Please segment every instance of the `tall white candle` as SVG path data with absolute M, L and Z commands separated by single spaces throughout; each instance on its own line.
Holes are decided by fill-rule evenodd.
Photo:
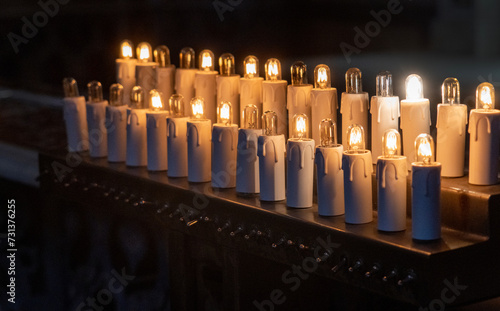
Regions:
M 296 61 L 291 67 L 291 85 L 288 85 L 287 98 L 288 120 L 289 120 L 288 125 L 289 135 L 293 130 L 293 125 L 291 121 L 294 115 L 303 113 L 307 116 L 308 122 L 308 126 L 310 129 L 311 111 L 311 91 L 313 87 L 312 84 L 307 84 L 307 67 L 305 63 L 301 61 Z
M 320 124 L 321 120 L 328 118 L 332 119 L 336 124 L 337 120 L 337 108 L 338 110 L 337 92 L 336 88 L 331 88 L 331 76 L 329 66 L 321 64 L 314 69 L 314 87 L 311 91 L 311 113 L 312 133 L 312 137 L 315 141 L 316 146 L 320 144 L 320 133 L 318 125 Z
M 184 111 L 190 111 L 190 100 L 195 97 L 195 93 L 194 84 L 195 74 L 197 70 L 195 67 L 195 53 L 193 49 L 189 47 L 185 47 L 180 51 L 179 58 L 179 67 L 175 73 L 175 93 L 184 96 Z
M 205 118 L 204 114 L 205 108 L 204 98 L 196 97 L 191 100 L 191 118 L 187 123 L 187 134 L 188 156 L 188 182 L 207 182 L 211 180 L 211 163 L 212 159 L 211 150 L 211 120 Z
M 89 142 L 90 156 L 97 158 L 107 156 L 107 132 L 105 123 L 106 117 L 106 108 L 108 105 L 108 101 L 103 99 L 101 82 L 96 81 L 92 81 L 87 84 L 88 90 L 88 101 L 86 105 L 87 119 L 89 134 Z
M 259 160 L 257 154 L 257 147 L 258 137 L 262 131 L 257 129 L 258 119 L 258 108 L 254 105 L 249 105 L 243 108 L 242 121 L 242 128 L 239 128 L 237 153 L 236 184 L 236 192 L 240 194 L 254 194 L 260 192 L 259 169 Z
M 147 167 L 149 171 L 164 171 L 168 169 L 167 146 L 167 123 L 166 119 L 168 116 L 168 106 L 163 103 L 162 95 L 158 90 L 154 89 L 150 91 L 150 104 L 149 106 L 150 110 L 146 113 L 147 123 Z
M 166 174 L 170 177 L 188 177 L 187 146 L 187 127 L 188 117 L 185 116 L 185 110 L 184 97 L 179 94 L 174 94 L 169 98 L 170 111 L 170 115 L 167 119 L 167 136 L 168 134 L 167 145 L 169 169 Z
M 156 87 L 156 68 L 158 65 L 157 63 L 152 61 L 153 57 L 152 49 L 150 44 L 146 42 L 141 42 L 137 47 L 137 53 L 138 61 L 136 65 L 136 85 L 141 86 L 144 91 L 145 103 L 149 103 L 149 92 Z
M 127 135 L 126 131 L 127 125 L 127 111 L 128 107 L 124 104 L 123 97 L 123 86 L 120 84 L 113 84 L 110 88 L 110 95 L 109 106 L 106 107 L 107 133 L 108 137 L 107 141 L 108 143 L 108 162 L 126 162 L 126 139 Z
M 126 165 L 132 167 L 147 166 L 147 146 L 146 109 L 144 101 L 145 100 L 144 91 L 140 86 L 136 86 L 132 89 L 129 108 L 127 111 L 127 124 Z
M 277 124 L 277 133 L 286 137 L 288 137 L 287 117 L 286 103 L 287 97 L 287 81 L 281 79 L 281 65 L 278 59 L 272 58 L 267 60 L 265 65 L 266 79 L 262 84 L 262 92 L 263 96 L 262 113 L 268 111 L 272 111 L 276 113 L 279 124 Z
M 372 97 L 371 101 L 370 110 L 372 117 L 372 129 L 371 133 L 372 141 L 371 147 L 373 164 L 377 162 L 378 157 L 382 155 L 382 147 L 381 142 L 382 136 L 388 129 L 395 129 L 399 131 L 399 119 L 400 115 L 399 100 L 399 96 L 393 96 L 392 79 L 392 74 L 387 71 L 378 73 L 376 87 L 377 85 L 377 95 Z
M 126 106 L 130 105 L 130 94 L 132 89 L 136 83 L 136 79 L 135 75 L 136 69 L 137 59 L 133 58 L 133 44 L 129 40 L 125 40 L 121 42 L 120 47 L 121 54 L 119 59 L 116 59 L 116 81 L 123 86 L 124 99 L 123 101 Z
M 223 101 L 218 106 L 218 122 L 213 125 L 212 132 L 212 187 L 217 188 L 234 188 L 236 185 L 236 167 L 237 153 L 238 125 L 232 123 L 232 106 L 230 102 Z
M 65 78 L 63 81 L 63 87 L 65 95 L 63 99 L 63 114 L 65 122 L 68 145 L 68 151 L 75 152 L 87 151 L 89 149 L 88 130 L 86 111 L 86 102 L 84 97 L 79 95 L 77 83 L 73 78 Z
M 250 55 L 245 58 L 244 62 L 244 76 L 240 80 L 240 122 L 241 128 L 243 125 L 243 111 L 245 107 L 253 105 L 257 108 L 259 112 L 262 112 L 262 84 L 264 79 L 261 77 L 259 77 L 259 62 L 258 58 L 252 55 Z M 255 127 L 260 127 L 260 123 L 259 120 Z
M 158 65 L 155 70 L 156 74 L 156 88 L 162 95 L 162 102 L 167 103 L 169 99 L 174 92 L 175 77 L 175 73 L 176 69 L 174 65 L 170 63 L 170 52 L 167 46 L 161 45 L 155 49 L 154 53 L 155 61 Z
M 195 86 L 195 96 L 203 98 L 205 103 L 205 110 L 204 114 L 212 123 L 216 123 L 217 117 L 216 111 L 217 105 L 217 92 L 216 77 L 219 73 L 214 70 L 214 54 L 209 50 L 203 50 L 199 56 L 199 64 L 200 70 L 195 73 L 194 88 Z
M 234 56 L 229 53 L 225 53 L 220 56 L 219 61 L 220 75 L 216 76 L 217 94 L 217 105 L 224 101 L 230 102 L 232 106 L 232 117 L 233 121 L 236 125 L 240 125 L 240 75 L 235 74 L 235 63 Z

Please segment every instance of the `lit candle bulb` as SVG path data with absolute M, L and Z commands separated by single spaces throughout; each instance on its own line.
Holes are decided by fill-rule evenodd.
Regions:
M 66 128 L 68 144 L 68 151 L 75 152 L 87 151 L 89 148 L 88 133 L 89 135 L 86 114 L 86 102 L 84 96 L 79 96 L 79 93 L 77 83 L 73 78 L 64 78 L 63 83 L 64 96 L 63 101 L 63 112 Z
M 382 155 L 382 145 L 381 143 L 383 134 L 390 129 L 395 129 L 399 131 L 399 126 L 398 124 L 400 115 L 399 98 L 398 96 L 393 96 L 392 75 L 389 71 L 385 71 L 378 74 L 376 78 L 376 96 L 372 96 L 370 110 L 372 117 L 372 130 L 371 134 L 372 140 L 372 144 L 371 148 L 372 154 L 372 159 L 373 163 L 377 162 L 378 157 Z
M 263 201 L 278 201 L 285 200 L 286 196 L 285 187 L 285 138 L 283 134 L 278 134 L 278 118 L 276 113 L 272 111 L 266 111 L 262 116 L 262 134 L 258 139 L 258 147 L 257 154 L 259 158 L 260 199 Z
M 212 132 L 212 159 L 212 187 L 217 188 L 234 188 L 236 185 L 236 169 L 237 151 L 238 129 L 238 125 L 233 123 L 232 103 L 225 101 L 221 101 L 218 106 L 217 113 L 218 118 L 217 123 L 213 125 Z
M 130 103 L 129 108 L 127 111 L 127 124 L 126 165 L 132 167 L 147 166 L 147 129 L 146 125 L 147 121 L 146 113 L 147 111 L 145 103 L 145 97 L 144 90 L 139 86 L 134 86 L 130 95 Z
M 108 145 L 108 162 L 122 162 L 126 161 L 126 142 L 127 136 L 126 132 L 127 124 L 127 106 L 124 102 L 123 97 L 124 87 L 120 84 L 114 84 L 110 86 L 109 102 L 109 106 L 106 107 L 106 117 L 108 124 L 107 132 L 108 138 L 107 137 Z
M 288 137 L 286 104 L 287 84 L 287 80 L 282 80 L 281 65 L 279 60 L 275 58 L 271 58 L 266 61 L 265 68 L 265 81 L 262 82 L 262 94 L 263 98 L 262 111 L 271 111 L 275 112 L 280 123 L 276 125 L 278 133 Z
M 254 105 L 249 105 L 243 108 L 241 119 L 243 125 L 239 130 L 238 136 L 236 180 L 236 190 L 238 194 L 245 195 L 259 193 L 260 189 L 259 176 L 259 160 L 257 154 L 258 137 L 262 131 L 258 127 L 258 108 Z
M 240 113 L 241 127 L 243 127 L 243 112 L 244 108 L 250 105 L 255 105 L 260 113 L 262 110 L 262 84 L 264 80 L 262 77 L 259 77 L 259 62 L 258 58 L 252 55 L 248 55 L 245 59 L 243 63 L 244 71 L 244 76 L 240 80 Z
M 316 148 L 315 160 L 317 171 L 317 192 L 318 214 L 322 216 L 335 216 L 345 214 L 344 195 L 344 173 L 342 169 L 342 162 L 343 146 L 337 143 L 337 133 L 336 124 L 331 118 L 325 118 L 320 122 L 319 127 L 320 144 Z
M 470 115 L 469 133 L 470 133 L 469 170 L 469 183 L 477 185 L 492 185 L 498 183 L 500 134 L 500 110 L 495 109 L 495 92 L 492 84 L 485 82 L 479 85 L 476 90 L 476 109 L 471 110 Z
M 331 87 L 331 76 L 330 69 L 327 65 L 321 64 L 314 69 L 314 87 L 311 91 L 311 120 L 313 125 L 320 124 L 321 120 L 329 118 L 336 122 L 337 118 L 337 110 L 338 106 L 337 99 L 337 89 Z M 318 126 L 312 126 L 312 137 L 315 141 L 316 145 L 320 145 L 320 134 Z
M 345 222 L 351 224 L 361 224 L 373 221 L 372 202 L 372 162 L 370 150 L 365 149 L 365 136 L 364 129 L 361 125 L 353 124 L 347 130 L 347 150 L 343 152 L 342 168 L 344 172 L 345 217 Z
M 346 86 L 346 92 L 343 92 L 341 96 L 341 101 L 340 112 L 342 115 L 342 143 L 345 150 L 348 142 L 347 134 L 347 130 L 351 125 L 356 124 L 362 125 L 363 129 L 368 129 L 368 101 L 369 103 L 368 93 L 362 91 L 362 72 L 357 68 L 349 68 L 345 74 Z
M 187 147 L 187 142 L 186 138 L 188 117 L 185 116 L 184 107 L 185 107 L 183 95 L 178 94 L 174 94 L 169 98 L 170 111 L 170 115 L 167 119 L 167 133 L 168 137 L 167 144 L 169 169 L 166 174 L 170 177 L 184 177 L 188 176 Z
M 170 51 L 166 45 L 162 45 L 157 47 L 154 51 L 154 55 L 155 61 L 158 65 L 156 68 L 156 89 L 163 95 L 162 102 L 167 103 L 170 97 L 174 92 L 175 73 L 176 69 L 172 63 L 171 65 L 170 55 Z
M 216 111 L 217 105 L 217 88 L 216 77 L 218 73 L 217 71 L 214 71 L 214 56 L 211 50 L 203 50 L 199 55 L 199 68 L 200 70 L 196 72 L 194 82 L 195 92 L 195 96 L 204 98 L 205 104 L 205 116 L 212 121 L 210 122 L 216 123 L 217 117 Z
M 301 61 L 296 61 L 291 67 L 291 85 L 288 85 L 287 100 L 288 120 L 292 120 L 294 115 L 304 113 L 307 117 L 308 125 L 310 128 L 311 112 L 311 91 L 313 87 L 312 84 L 308 84 L 307 75 L 307 67 L 305 63 Z M 288 126 L 290 135 L 294 127 L 293 123 L 289 122 Z
M 224 101 L 230 102 L 232 106 L 232 118 L 234 123 L 238 125 L 240 124 L 240 75 L 235 74 L 235 60 L 233 55 L 229 53 L 223 53 L 219 58 L 219 63 L 220 75 L 216 76 L 217 92 L 217 103 L 220 103 Z
M 418 240 L 435 240 L 441 238 L 441 228 L 440 221 L 441 217 L 440 206 L 440 195 L 441 189 L 440 185 L 441 169 L 441 164 L 438 162 L 434 162 L 434 143 L 432 137 L 427 134 L 420 134 L 415 141 L 415 148 L 416 162 L 412 162 L 412 238 Z
M 138 60 L 136 66 L 136 85 L 141 86 L 144 91 L 145 99 L 145 103 L 149 103 L 149 94 L 151 90 L 155 88 L 156 82 L 156 68 L 159 64 L 153 61 L 153 52 L 150 44 L 146 42 L 141 42 L 137 47 L 137 56 Z
M 399 132 L 394 129 L 389 129 L 384 134 L 382 138 L 382 147 L 383 145 L 382 156 L 378 157 L 376 173 L 377 175 L 377 190 L 378 230 L 385 231 L 401 231 L 406 229 L 407 177 L 408 173 L 406 156 L 400 156 L 401 146 L 401 140 Z
M 89 139 L 90 157 L 107 157 L 107 132 L 105 123 L 106 117 L 106 108 L 108 105 L 108 101 L 103 99 L 102 86 L 100 82 L 96 81 L 92 81 L 87 84 L 88 92 L 88 100 L 86 106 L 88 130 L 89 130 Z
M 124 105 L 129 105 L 130 101 L 130 93 L 133 87 L 136 83 L 136 75 L 135 77 L 136 69 L 137 59 L 133 58 L 133 46 L 132 42 L 128 40 L 123 40 L 120 45 L 120 58 L 116 59 L 116 81 L 123 86 L 124 100 Z
M 206 108 L 204 99 L 200 97 L 195 97 L 190 101 L 191 111 L 191 118 L 187 123 L 187 134 L 188 156 L 188 182 L 207 182 L 211 180 L 211 162 L 212 158 L 211 151 L 211 120 L 206 118 L 205 117 L 205 108 Z
M 156 89 L 150 90 L 150 97 L 149 110 L 146 114 L 147 122 L 147 167 L 149 171 L 164 171 L 168 169 L 167 142 L 167 123 L 166 119 L 169 114 L 169 110 L 168 105 L 164 104 L 162 93 Z
M 179 67 L 175 73 L 175 88 L 176 94 L 181 94 L 184 98 L 184 111 L 190 111 L 190 101 L 195 95 L 194 82 L 195 78 L 195 74 L 198 70 L 195 66 L 195 51 L 189 47 L 185 47 L 180 51 L 179 56 Z

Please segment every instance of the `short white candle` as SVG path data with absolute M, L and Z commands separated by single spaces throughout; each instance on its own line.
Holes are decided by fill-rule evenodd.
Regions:
M 194 81 L 197 70 L 195 67 L 195 53 L 193 49 L 189 47 L 185 47 L 180 51 L 179 58 L 179 62 L 180 64 L 178 69 L 176 69 L 175 76 L 175 88 L 176 94 L 181 94 L 184 98 L 184 111 L 187 112 L 190 110 L 190 100 L 195 96 Z
M 147 124 L 147 169 L 150 171 L 165 171 L 168 169 L 167 146 L 167 124 L 166 119 L 169 113 L 167 106 L 163 102 L 161 92 L 155 89 L 150 91 L 150 97 L 149 111 L 146 112 Z
M 311 91 L 313 87 L 312 84 L 307 84 L 307 67 L 305 63 L 301 61 L 296 61 L 291 67 L 291 85 L 288 85 L 287 95 L 288 123 L 289 136 L 293 130 L 293 125 L 291 121 L 294 115 L 303 113 L 307 116 L 308 122 L 308 126 L 310 129 L 311 111 Z
M 176 69 L 174 65 L 170 63 L 170 52 L 167 46 L 161 45 L 156 48 L 154 52 L 155 61 L 158 65 L 155 70 L 156 74 L 156 88 L 162 95 L 162 102 L 167 103 L 169 99 L 174 92 L 175 77 L 175 73 Z
M 217 188 L 234 188 L 236 185 L 236 167 L 237 153 L 238 125 L 232 123 L 232 106 L 230 102 L 223 101 L 218 106 L 218 118 L 217 123 L 213 125 L 212 132 L 212 187 Z
M 204 114 L 212 123 L 216 123 L 217 117 L 216 109 L 217 107 L 217 90 L 216 77 L 219 73 L 214 70 L 214 54 L 209 50 L 203 50 L 199 56 L 199 64 L 200 70 L 195 73 L 194 88 L 195 86 L 195 96 L 203 98 L 205 103 L 205 110 Z
M 120 58 L 116 59 L 116 81 L 123 86 L 124 99 L 123 100 L 126 106 L 130 105 L 130 94 L 132 89 L 136 84 L 136 79 L 135 75 L 136 69 L 137 59 L 133 58 L 133 44 L 128 40 L 123 40 L 120 45 Z
M 207 182 L 211 180 L 211 147 L 211 120 L 205 118 L 204 114 L 205 108 L 204 98 L 196 97 L 191 100 L 191 118 L 187 123 L 187 134 L 188 156 L 188 182 Z
M 136 66 L 136 85 L 141 86 L 144 91 L 145 97 L 145 103 L 149 103 L 149 92 L 156 87 L 156 68 L 158 65 L 157 63 L 152 61 L 153 57 L 152 49 L 150 44 L 146 42 L 141 42 L 137 47 L 137 56 L 138 60 Z
M 257 155 L 257 149 L 258 137 L 262 131 L 257 128 L 258 120 L 258 108 L 254 105 L 249 105 L 244 107 L 242 117 L 242 128 L 239 128 L 237 153 L 236 184 L 236 192 L 240 194 L 254 194 L 260 192 L 259 169 L 259 159 Z
M 235 73 L 235 63 L 234 56 L 229 53 L 225 53 L 220 56 L 219 61 L 220 75 L 216 76 L 217 94 L 217 105 L 224 101 L 230 102 L 232 106 L 232 117 L 233 121 L 236 125 L 240 125 L 240 82 L 241 76 Z
M 170 115 L 167 119 L 167 134 L 168 136 L 167 143 L 168 158 L 169 168 L 166 174 L 170 177 L 187 177 L 188 175 L 187 136 L 187 123 L 189 118 L 185 116 L 185 108 L 184 97 L 179 94 L 174 94 L 169 98 L 170 111 Z
M 97 158 L 107 156 L 107 132 L 105 123 L 106 117 L 106 108 L 108 105 L 108 101 L 103 99 L 101 82 L 96 81 L 92 81 L 87 84 L 88 90 L 88 100 L 86 106 L 88 130 L 89 130 L 89 142 L 90 156 Z
M 132 167 L 147 166 L 147 131 L 146 124 L 147 120 L 146 115 L 145 97 L 144 90 L 139 86 L 135 86 L 132 90 L 130 98 L 130 105 L 127 111 L 127 126 L 126 165 Z
M 263 103 L 262 112 L 271 111 L 275 112 L 280 123 L 277 126 L 277 134 L 283 135 L 288 138 L 287 115 L 286 105 L 287 103 L 287 81 L 281 79 L 281 65 L 278 59 L 272 58 L 267 60 L 265 65 L 266 77 L 262 84 Z
M 65 122 L 68 145 L 68 151 L 75 152 L 87 151 L 89 148 L 87 119 L 86 112 L 86 102 L 84 96 L 79 96 L 77 82 L 72 78 L 65 78 L 63 81 L 63 87 L 65 95 L 63 99 L 63 114 Z
M 262 77 L 259 77 L 259 62 L 258 58 L 252 55 L 250 55 L 245 58 L 244 62 L 244 76 L 240 80 L 240 126 L 243 127 L 243 111 L 245 107 L 253 105 L 257 108 L 259 112 L 262 112 L 262 84 L 264 80 Z M 260 121 L 258 121 L 255 127 L 260 127 Z
M 330 69 L 327 65 L 321 64 L 314 69 L 314 87 L 311 91 L 311 113 L 312 133 L 312 137 L 315 141 L 316 146 L 320 144 L 320 132 L 318 126 L 323 119 L 330 118 L 336 123 L 337 119 L 338 100 L 337 99 L 337 89 L 331 87 L 331 76 Z
M 110 88 L 110 95 L 109 106 L 106 107 L 106 112 L 108 143 L 108 162 L 124 162 L 126 161 L 127 117 L 127 111 L 128 107 L 124 104 L 123 97 L 123 86 L 120 84 L 113 84 Z

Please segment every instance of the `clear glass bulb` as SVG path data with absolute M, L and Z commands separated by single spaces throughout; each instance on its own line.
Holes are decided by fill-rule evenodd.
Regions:
M 139 86 L 134 86 L 131 92 L 130 97 L 130 101 L 129 108 L 134 109 L 143 109 L 145 108 L 144 101 L 145 101 L 144 90 Z
M 257 57 L 252 55 L 248 55 L 244 60 L 244 77 L 247 78 L 251 78 L 258 77 L 259 75 L 259 61 Z
M 153 57 L 152 52 L 152 48 L 150 44 L 146 42 L 141 42 L 137 47 L 137 56 L 140 62 L 146 63 L 148 62 L 152 62 Z
M 422 79 L 419 75 L 415 74 L 412 74 L 407 77 L 405 82 L 406 92 L 406 99 L 409 100 L 416 100 L 423 99 L 423 83 Z
M 232 122 L 232 107 L 230 102 L 228 101 L 223 101 L 221 102 L 220 102 L 217 108 L 217 123 L 220 123 L 224 125 L 230 125 Z
M 491 83 L 485 82 L 483 82 L 477 87 L 476 92 L 476 109 L 488 109 L 486 110 L 494 109 L 495 105 L 495 94 L 494 87 Z
M 327 65 L 323 64 L 322 64 L 315 66 L 314 75 L 314 86 L 315 88 L 324 89 L 331 88 L 331 76 L 330 69 Z
M 235 61 L 234 56 L 230 53 L 223 53 L 219 58 L 219 63 L 220 75 L 223 76 L 230 76 L 235 74 Z
M 337 144 L 336 125 L 334 121 L 330 118 L 326 118 L 321 121 L 319 125 L 320 141 L 320 145 L 323 147 L 329 147 L 333 146 Z
M 155 89 L 152 89 L 149 93 L 149 108 L 153 111 L 163 111 L 167 110 L 167 105 L 164 105 L 162 100 L 163 94 L 159 91 Z
M 282 79 L 281 68 L 281 64 L 279 60 L 275 58 L 271 58 L 266 61 L 265 68 L 266 80 L 273 81 L 281 80 Z
M 387 97 L 393 96 L 392 75 L 389 71 L 383 71 L 378 74 L 376 78 L 376 96 Z
M 88 92 L 88 101 L 91 102 L 101 102 L 103 101 L 103 97 L 102 86 L 100 82 L 96 80 L 92 81 L 87 84 Z
M 207 49 L 202 51 L 199 55 L 199 69 L 202 71 L 214 71 L 214 56 L 213 52 Z
M 358 94 L 362 93 L 362 75 L 361 71 L 357 68 L 354 68 L 354 67 L 347 70 L 345 75 L 346 85 L 346 93 Z
M 185 47 L 180 51 L 179 58 L 180 68 L 185 69 L 194 69 L 195 67 L 195 51 L 190 47 Z
M 302 85 L 307 84 L 308 80 L 307 79 L 307 67 L 305 63 L 301 61 L 296 61 L 291 67 L 291 79 L 292 85 Z
M 365 148 L 365 138 L 364 129 L 361 125 L 355 124 L 353 124 L 348 127 L 347 132 L 348 141 L 347 146 L 347 150 L 350 151 L 355 152 L 366 149 Z
M 252 104 L 253 105 L 248 105 L 244 107 L 242 117 L 242 128 L 249 129 L 256 129 L 257 127 L 258 115 L 258 110 L 257 106 Z
M 170 66 L 171 62 L 170 56 L 170 52 L 168 47 L 164 45 L 160 45 L 154 50 L 154 54 L 155 62 L 159 64 L 159 67 L 165 67 Z
M 194 119 L 204 119 L 205 103 L 204 98 L 198 96 L 191 99 L 190 103 L 191 109 L 191 118 Z
M 306 114 L 301 113 L 293 115 L 292 124 L 293 124 L 292 129 L 291 138 L 296 138 L 300 140 L 308 138 L 308 119 Z
M 263 135 L 266 136 L 274 136 L 278 135 L 277 128 L 278 130 L 278 121 L 277 114 L 273 111 L 266 111 L 262 116 L 262 127 Z
M 447 77 L 443 82 L 442 87 L 442 103 L 445 104 L 460 104 L 460 88 L 459 81 L 455 78 L 451 77 Z
M 184 109 L 184 97 L 180 94 L 174 94 L 170 97 L 169 101 L 169 105 L 172 118 L 173 117 L 180 118 L 180 117 L 184 117 L 185 114 Z
M 123 40 L 120 44 L 120 58 L 124 59 L 128 59 L 133 57 L 133 45 L 131 41 L 127 40 Z
M 123 98 L 123 87 L 120 83 L 115 83 L 110 86 L 109 101 L 110 106 L 120 106 L 124 105 Z
M 401 145 L 401 137 L 398 131 L 394 129 L 390 129 L 386 131 L 382 137 L 382 153 L 383 157 L 394 157 L 400 155 Z
M 62 82 L 63 86 L 63 89 L 65 97 L 78 97 L 79 95 L 78 87 L 77 82 L 74 78 L 70 77 L 65 77 Z
M 415 140 L 415 148 L 416 162 L 419 162 L 428 165 L 433 162 L 434 152 L 434 142 L 432 137 L 428 134 L 419 134 Z

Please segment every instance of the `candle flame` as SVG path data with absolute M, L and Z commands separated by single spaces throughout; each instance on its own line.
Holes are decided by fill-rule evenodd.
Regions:
M 299 115 L 296 119 L 295 127 L 298 138 L 300 139 L 305 137 L 307 130 L 307 121 L 304 117 Z
M 151 96 L 151 105 L 153 110 L 158 111 L 156 110 L 161 110 L 163 107 L 163 105 L 161 97 L 159 93 L 160 92 L 154 92 Z
M 143 61 L 148 61 L 150 59 L 151 53 L 149 47 L 146 45 L 142 45 L 140 52 L 139 59 Z
M 427 140 L 421 142 L 418 148 L 418 156 L 423 158 L 423 162 L 426 164 L 428 164 L 431 162 L 432 152 L 430 144 Z
M 220 119 L 221 123 L 225 124 L 225 125 L 229 124 L 230 120 L 230 118 L 231 108 L 229 104 L 225 103 L 223 103 L 220 107 L 219 113 L 220 115 Z
M 357 150 L 359 145 L 362 143 L 362 133 L 360 128 L 358 127 L 353 127 L 350 133 L 349 141 L 349 145 L 353 148 L 350 149 L 354 150 Z
M 271 80 L 277 80 L 277 76 L 279 75 L 278 66 L 278 64 L 274 62 L 273 62 L 269 64 L 269 74 L 271 78 Z
M 412 100 L 421 99 L 423 96 L 423 89 L 422 83 L 421 81 L 417 75 L 412 75 L 408 77 L 408 80 L 406 84 L 406 90 L 407 98 L 408 100 Z
M 132 56 L 133 51 L 132 46 L 126 41 L 122 43 L 122 47 L 121 52 L 122 50 L 122 58 L 132 58 L 133 54 Z
M 245 67 L 246 75 L 250 76 L 248 77 L 252 77 L 257 74 L 256 65 L 255 63 L 246 63 Z
M 386 148 L 390 156 L 391 155 L 395 155 L 397 152 L 398 146 L 397 141 L 397 137 L 395 133 L 393 132 L 389 132 L 386 136 Z
M 483 86 L 480 93 L 480 99 L 482 103 L 482 105 L 484 109 L 488 109 L 492 108 L 492 102 L 491 93 L 491 89 L 487 86 Z
M 212 66 L 212 59 L 211 55 L 207 52 L 204 52 L 202 56 L 202 63 L 201 67 L 205 70 L 210 70 L 210 69 Z
M 320 84 L 321 85 L 326 83 L 328 79 L 327 70 L 324 68 L 320 68 L 318 69 L 317 80 L 318 84 Z
M 200 119 L 202 118 L 204 113 L 203 107 L 203 103 L 201 100 L 197 100 L 191 103 L 192 113 L 195 119 Z

